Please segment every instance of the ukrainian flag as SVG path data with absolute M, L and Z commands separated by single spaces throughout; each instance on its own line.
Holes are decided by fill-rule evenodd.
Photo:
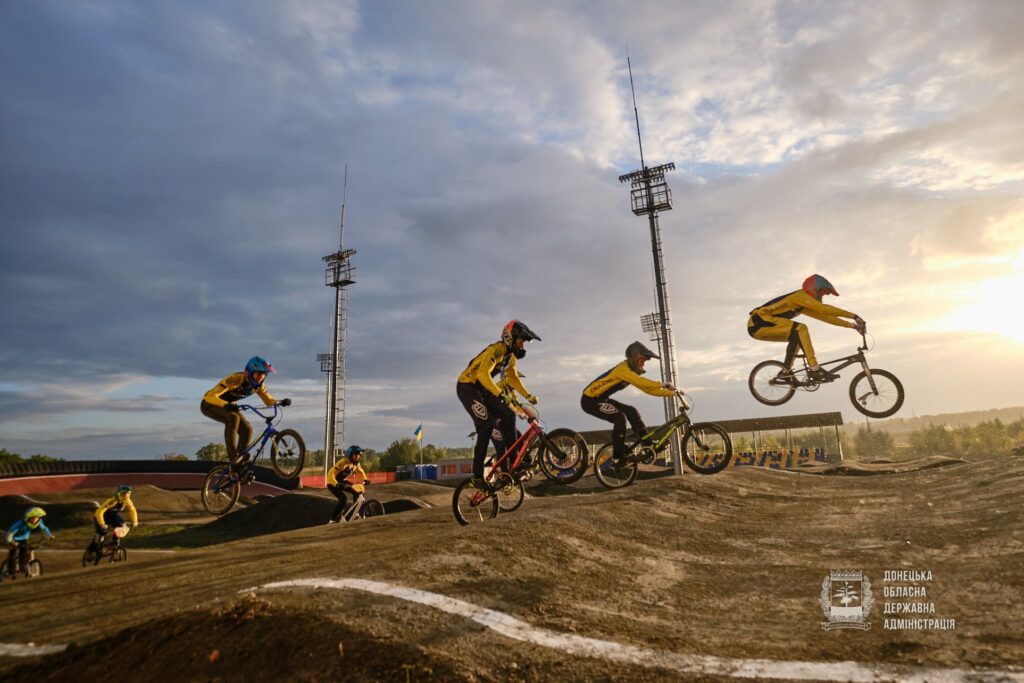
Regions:
M 415 436 L 417 441 L 421 441 L 422 439 L 422 433 L 423 431 L 422 426 L 422 422 L 416 429 L 414 432 L 414 436 Z

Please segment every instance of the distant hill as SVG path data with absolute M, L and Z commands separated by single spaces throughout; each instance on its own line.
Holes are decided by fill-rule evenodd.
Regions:
M 998 419 L 1005 423 L 1011 422 L 1024 418 L 1024 407 L 1014 407 L 932 415 L 926 415 L 908 418 L 893 418 L 871 422 L 871 428 L 890 433 L 898 441 L 904 441 L 912 431 L 932 425 L 947 425 L 951 427 L 972 427 L 982 422 Z M 846 429 L 855 431 L 858 427 L 864 425 L 862 420 L 847 422 Z

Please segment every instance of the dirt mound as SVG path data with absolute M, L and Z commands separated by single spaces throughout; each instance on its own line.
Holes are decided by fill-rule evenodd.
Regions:
M 205 514 L 197 491 L 174 491 L 150 485 L 135 485 L 133 489 L 132 497 L 141 514 L 145 512 L 163 515 L 170 513 L 201 513 Z M 31 499 L 40 503 L 102 502 L 114 494 L 113 487 L 93 489 L 79 489 L 67 491 L 32 494 Z
M 6 671 L 4 681 L 74 680 L 85 681 L 109 679 L 114 662 L 118 671 L 130 672 L 130 680 L 163 683 L 169 680 L 270 681 L 320 680 L 443 681 L 463 679 L 443 657 L 391 638 L 381 638 L 358 632 L 319 613 L 276 606 L 264 600 L 249 598 L 221 611 L 188 613 L 128 628 L 111 637 L 92 643 L 71 646 L 64 652 Z
M 861 461 L 848 461 L 832 464 L 813 465 L 800 468 L 800 472 L 825 475 L 860 476 L 880 475 L 919 471 L 966 463 L 966 460 L 939 456 L 931 456 L 897 462 L 886 460 L 879 460 L 867 462 Z
M 0 524 L 5 532 L 17 519 L 22 517 L 27 508 L 37 506 L 43 506 L 47 514 L 44 521 L 48 527 L 56 532 L 61 529 L 72 527 L 78 527 L 91 523 L 96 509 L 92 502 L 85 502 L 53 503 L 45 502 L 22 495 L 0 496 Z

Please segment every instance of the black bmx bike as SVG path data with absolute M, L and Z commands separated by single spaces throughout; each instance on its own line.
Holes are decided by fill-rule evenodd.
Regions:
M 904 389 L 899 379 L 889 371 L 869 367 L 865 354 L 869 350 L 865 332 L 861 332 L 862 343 L 858 348 L 857 353 L 820 364 L 821 370 L 816 374 L 811 372 L 802 350 L 795 355 L 794 364 L 788 365 L 780 361 L 770 360 L 758 364 L 751 371 L 748 382 L 751 393 L 761 403 L 772 406 L 780 405 L 791 399 L 797 390 L 810 392 L 817 391 L 821 386 L 838 380 L 840 371 L 847 367 L 859 365 L 862 369 L 853 379 L 849 388 L 849 397 L 854 407 L 867 417 L 884 418 L 893 415 L 901 408 L 905 397 Z M 801 362 L 801 367 L 793 367 L 797 360 Z
M 284 479 L 293 479 L 299 476 L 303 468 L 306 450 L 304 442 L 298 432 L 292 429 L 277 430 L 275 426 L 283 417 L 282 402 L 273 406 L 273 414 L 265 414 L 254 406 L 239 404 L 238 409 L 254 412 L 266 422 L 264 430 L 240 455 L 245 459 L 240 463 L 219 465 L 208 473 L 202 485 L 201 498 L 205 509 L 211 514 L 220 516 L 228 512 L 238 500 L 242 485 L 255 481 L 255 464 L 263 455 L 269 443 L 269 457 L 273 470 Z M 256 454 L 249 458 L 254 448 Z
M 110 563 L 127 561 L 127 551 L 120 542 L 128 535 L 131 528 L 128 524 L 112 528 L 111 538 L 98 544 L 92 542 L 85 550 L 82 560 L 82 566 L 87 567 L 91 565 L 97 565 L 102 559 L 107 558 Z
M 660 453 L 664 452 L 677 431 L 682 431 L 681 455 L 684 463 L 692 470 L 701 474 L 715 474 L 725 469 L 733 458 L 731 438 L 724 428 L 712 422 L 692 423 L 689 414 L 693 407 L 689 397 L 678 391 L 674 398 L 679 412 L 678 416 L 661 426 L 627 442 L 625 454 L 621 461 L 615 461 L 611 442 L 602 446 L 595 457 L 594 466 L 595 476 L 601 484 L 608 488 L 619 488 L 631 484 L 637 476 L 640 464 L 652 464 Z
M 20 558 L 16 559 L 17 566 L 12 573 L 10 563 L 6 558 L 2 563 L 2 567 L 0 567 L 0 581 L 7 579 L 14 580 L 20 575 L 26 578 L 34 578 L 43 575 L 43 566 L 40 560 L 35 557 L 35 551 L 51 539 L 45 538 L 36 543 L 28 542 L 28 558 L 24 563 L 20 562 Z M 12 547 L 11 553 L 20 553 L 18 549 Z

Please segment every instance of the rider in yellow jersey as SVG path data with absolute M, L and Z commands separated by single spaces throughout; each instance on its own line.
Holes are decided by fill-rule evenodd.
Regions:
M 110 527 L 120 527 L 126 523 L 121 513 L 126 512 L 131 516 L 130 527 L 138 526 L 138 516 L 136 508 L 131 498 L 132 487 L 124 484 L 118 486 L 113 497 L 106 500 L 96 511 L 94 515 L 94 522 L 96 533 L 91 548 L 98 549 L 103 542 Z M 120 540 L 115 534 L 113 544 L 118 544 Z
M 501 442 L 510 446 L 515 440 L 515 414 L 501 399 L 502 392 L 492 379 L 496 368 L 505 373 L 505 381 L 532 404 L 537 402 L 537 397 L 529 393 L 523 385 L 516 369 L 516 360 L 525 357 L 526 351 L 524 345 L 526 341 L 541 339 L 519 320 L 512 320 L 503 327 L 501 339 L 487 347 L 476 356 L 459 376 L 457 384 L 457 394 L 461 403 L 472 418 L 477 435 L 474 450 L 473 475 L 478 487 L 485 488 L 483 463 L 486 458 L 488 441 L 496 427 L 500 430 Z
M 360 446 L 353 445 L 346 449 L 346 457 L 340 459 L 328 472 L 326 476 L 326 487 L 339 500 L 327 525 L 349 520 L 342 516 L 346 506 L 346 493 L 351 494 L 353 504 L 358 500 L 358 496 L 364 492 L 365 486 L 370 483 L 366 473 L 360 463 L 363 450 Z
M 586 387 L 581 398 L 581 407 L 587 413 L 613 424 L 612 440 L 615 463 L 621 464 L 625 455 L 625 434 L 627 420 L 636 436 L 643 437 L 647 430 L 637 409 L 608 397 L 623 389 L 628 385 L 632 385 L 651 395 L 665 397 L 673 395 L 676 390 L 671 384 L 658 382 L 640 377 L 645 371 L 644 367 L 647 360 L 660 358 L 639 341 L 635 341 L 628 346 L 625 352 L 626 360 L 599 376 Z
M 795 316 L 803 314 L 834 325 L 855 329 L 862 333 L 866 328 L 866 322 L 854 313 L 822 303 L 822 299 L 825 294 L 839 295 L 834 287 L 822 276 L 815 274 L 805 280 L 801 289 L 771 300 L 751 311 L 747 326 L 748 334 L 755 339 L 766 341 L 788 342 L 785 363 L 787 367 L 791 367 L 798 347 L 802 347 L 812 376 L 819 379 L 826 373 L 817 362 L 807 326 L 792 320 Z M 841 319 L 850 318 L 852 322 Z
M 208 417 L 225 425 L 224 436 L 228 457 L 233 465 L 240 464 L 243 451 L 248 447 L 252 432 L 251 425 L 240 412 L 235 402 L 248 397 L 255 393 L 261 398 L 265 405 L 269 407 L 275 405 L 275 400 L 266 389 L 264 382 L 268 374 L 274 372 L 273 367 L 263 358 L 254 355 L 247 363 L 244 371 L 228 375 L 206 393 L 201 403 L 201 412 Z M 283 399 L 279 405 L 286 406 L 291 405 L 291 399 Z

